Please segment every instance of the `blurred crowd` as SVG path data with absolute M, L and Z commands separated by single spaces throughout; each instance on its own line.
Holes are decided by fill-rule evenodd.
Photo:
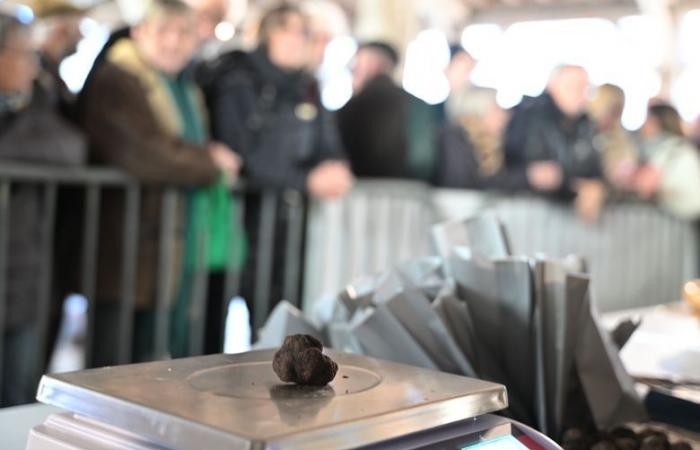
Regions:
M 184 266 L 198 229 L 207 228 L 210 249 L 228 249 L 233 239 L 256 241 L 253 225 L 240 230 L 218 226 L 240 207 L 226 192 L 241 175 L 251 191 L 245 209 L 260 209 L 260 200 L 252 193 L 259 188 L 291 188 L 318 199 L 337 199 L 348 193 L 357 177 L 418 179 L 439 187 L 534 192 L 562 201 L 572 201 L 582 220 L 596 221 L 609 195 L 625 195 L 655 202 L 678 217 L 694 219 L 700 216 L 700 155 L 685 133 L 676 109 L 660 99 L 649 103 L 647 120 L 638 132 L 627 132 L 620 123 L 625 101 L 621 88 L 609 84 L 593 88 L 584 69 L 575 65 L 555 68 L 544 93 L 507 111 L 498 106 L 495 91 L 471 85 L 469 75 L 477 62 L 459 45 L 453 45 L 446 74 L 451 90 L 445 103 L 432 106 L 405 91 L 394 79 L 401 64 L 400 52 L 387 41 L 361 42 L 352 62 L 353 96 L 336 114 L 324 109 L 316 75 L 330 37 L 322 18 L 309 16 L 302 5 L 282 4 L 267 11 L 259 23 L 257 48 L 250 51 L 234 50 L 210 58 L 203 51 L 227 13 L 227 0 L 149 0 L 139 23 L 115 31 L 94 63 L 80 94 L 72 93 L 60 77 L 59 66 L 81 40 L 80 23 L 85 12 L 61 0 L 30 1 L 37 19 L 31 27 L 9 8 L 0 11 L 0 159 L 68 166 L 92 164 L 119 168 L 147 185 L 169 184 L 184 188 L 186 209 L 178 244 L 184 248 Z M 37 342 L 32 317 L 40 253 L 30 231 L 38 224 L 39 190 L 13 190 L 11 252 L 22 255 L 9 286 L 5 340 L 3 398 L 5 404 L 21 403 L 33 398 L 34 374 L 42 370 L 21 356 Z M 115 309 L 120 293 L 120 256 L 124 203 L 105 192 L 100 213 L 100 262 L 98 281 L 96 365 L 114 363 Z M 149 340 L 155 291 L 160 191 L 144 189 L 139 238 L 139 264 L 135 334 Z M 209 254 L 210 292 L 220 292 L 224 272 L 229 264 L 243 264 L 222 251 Z M 207 352 L 219 351 L 221 339 L 220 318 L 213 312 L 208 322 Z M 145 345 L 135 345 L 134 360 L 144 360 L 154 356 L 138 353 Z M 176 306 L 187 310 L 186 294 L 179 294 Z M 172 349 L 173 356 L 184 355 L 187 351 Z

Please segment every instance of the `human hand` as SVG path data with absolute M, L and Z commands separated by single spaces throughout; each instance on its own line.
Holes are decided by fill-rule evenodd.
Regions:
M 353 182 L 353 176 L 346 163 L 339 161 L 326 161 L 315 167 L 309 174 L 307 181 L 307 190 L 312 197 L 324 199 L 332 199 L 342 197 L 351 189 Z
M 240 157 L 231 149 L 225 144 L 218 142 L 211 142 L 208 146 L 208 151 L 216 166 L 224 173 L 227 178 L 233 179 L 237 177 L 240 171 L 242 163 Z
M 635 175 L 637 170 L 637 163 L 633 160 L 624 160 L 616 162 L 607 172 L 606 176 L 609 182 L 617 189 L 623 191 L 630 191 L 634 190 Z
M 605 203 L 607 196 L 607 189 L 602 181 L 590 179 L 580 179 L 575 182 L 575 187 L 577 194 L 574 204 L 577 214 L 581 220 L 587 223 L 593 223 L 597 221 Z
M 634 179 L 634 186 L 637 193 L 641 198 L 647 200 L 651 198 L 657 191 L 661 182 L 662 174 L 659 169 L 651 165 L 644 165 L 637 172 Z
M 560 165 L 556 162 L 552 161 L 541 161 L 529 164 L 527 168 L 527 176 L 529 184 L 537 191 L 550 192 L 555 191 L 560 188 L 563 181 L 563 172 Z

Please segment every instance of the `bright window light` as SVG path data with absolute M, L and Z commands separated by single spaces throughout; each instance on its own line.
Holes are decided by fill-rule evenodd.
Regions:
M 436 104 L 445 101 L 449 93 L 449 84 L 445 75 L 445 70 L 449 62 L 449 48 L 445 34 L 436 30 L 424 30 L 408 45 L 405 62 L 403 84 L 404 89 L 410 93 L 430 104 Z
M 462 46 L 477 60 L 481 60 L 487 58 L 497 52 L 502 41 L 503 30 L 499 25 L 493 24 L 477 24 L 466 27 L 462 34 L 461 41 Z
M 235 35 L 236 31 L 235 27 L 232 23 L 228 22 L 220 22 L 215 28 L 215 35 L 218 40 L 222 42 L 227 42 L 231 40 Z
M 95 59 L 109 38 L 109 28 L 100 24 L 92 19 L 86 18 L 81 21 L 80 28 L 84 37 L 78 45 L 77 52 L 66 58 L 60 65 L 59 72 L 61 77 L 72 92 L 79 92 L 82 88 Z
M 679 48 L 680 60 L 684 67 L 673 86 L 671 94 L 672 99 L 677 106 L 683 119 L 689 122 L 695 121 L 700 115 L 700 85 L 698 81 L 700 74 L 700 56 L 697 51 L 697 44 L 700 39 L 700 10 L 691 10 L 682 19 L 679 32 Z
M 609 20 L 597 18 L 518 22 L 503 30 L 495 24 L 480 24 L 467 27 L 462 34 L 462 44 L 479 61 L 472 75 L 472 82 L 476 85 L 498 89 L 497 102 L 506 109 L 519 103 L 523 96 L 536 96 L 542 93 L 553 68 L 562 64 L 579 64 L 588 71 L 593 86 L 608 83 L 618 84 L 626 93 L 627 103 L 623 118 L 623 125 L 631 129 L 638 128 L 645 118 L 648 99 L 657 94 L 660 88 L 660 79 L 657 68 L 664 54 L 664 44 L 657 39 L 660 25 L 655 19 L 644 16 L 630 16 L 620 20 L 617 24 Z
M 354 55 L 357 50 L 357 43 L 351 36 L 338 36 L 329 43 L 325 51 L 323 62 L 318 74 L 321 86 L 322 98 L 322 102 L 327 109 L 334 111 L 342 108 L 352 96 L 352 75 L 350 69 L 350 64 Z

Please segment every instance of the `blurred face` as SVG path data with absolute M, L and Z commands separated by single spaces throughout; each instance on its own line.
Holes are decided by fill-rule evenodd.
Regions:
M 273 28 L 269 31 L 268 40 L 268 51 L 270 60 L 279 67 L 290 70 L 298 70 L 307 66 L 309 60 L 310 42 L 310 34 L 308 25 L 302 16 L 295 14 L 289 14 L 282 25 Z
M 464 52 L 460 52 L 450 61 L 446 73 L 451 89 L 456 89 L 469 84 L 471 74 L 476 64 L 473 58 Z
M 198 44 L 194 18 L 187 14 L 177 14 L 161 18 L 147 21 L 134 28 L 132 36 L 144 60 L 153 68 L 169 75 L 175 75 L 184 69 L 191 59 Z
M 200 45 L 215 38 L 215 32 L 217 25 L 225 20 L 228 12 L 228 0 L 188 0 L 186 1 L 195 12 L 196 16 L 197 37 Z
M 362 48 L 356 53 L 352 69 L 353 77 L 353 88 L 354 92 L 360 92 L 367 83 L 380 74 L 391 75 L 392 65 L 382 53 L 376 50 L 369 48 Z
M 639 131 L 641 136 L 645 139 L 653 139 L 661 133 L 661 128 L 659 122 L 657 118 L 651 114 L 648 114 L 647 118 L 643 124 Z
M 326 48 L 332 39 L 332 34 L 318 26 L 314 26 L 310 35 L 311 36 L 310 41 L 309 60 L 308 67 L 312 70 L 316 70 L 322 65 L 325 55 Z
M 82 17 L 78 15 L 71 15 L 57 18 L 54 30 L 49 36 L 49 40 L 55 42 L 58 48 L 58 59 L 62 59 L 76 52 L 78 44 L 83 38 L 80 28 Z
M 8 94 L 29 94 L 32 90 L 32 84 L 38 73 L 39 68 L 37 56 L 30 44 L 29 34 L 25 31 L 21 31 L 10 37 L 4 46 L 0 47 L 0 85 L 0 92 Z
M 588 76 L 585 71 L 579 68 L 564 68 L 560 73 L 556 74 L 550 83 L 549 87 L 549 91 L 557 105 L 565 115 L 573 117 L 580 115 L 584 112 L 588 102 L 589 84 Z
M 494 101 L 486 112 L 483 117 L 483 126 L 487 132 L 493 135 L 501 135 L 505 129 L 509 118 L 507 111 L 502 108 Z

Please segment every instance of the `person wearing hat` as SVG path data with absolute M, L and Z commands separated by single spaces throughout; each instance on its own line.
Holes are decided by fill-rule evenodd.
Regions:
M 43 73 L 40 79 L 49 92 L 53 94 L 59 103 L 60 112 L 68 118 L 73 118 L 76 97 L 60 76 L 59 67 L 65 58 L 76 52 L 78 43 L 84 38 L 79 27 L 86 11 L 65 0 L 35 0 L 29 3 L 37 19 L 36 30 L 41 65 Z

